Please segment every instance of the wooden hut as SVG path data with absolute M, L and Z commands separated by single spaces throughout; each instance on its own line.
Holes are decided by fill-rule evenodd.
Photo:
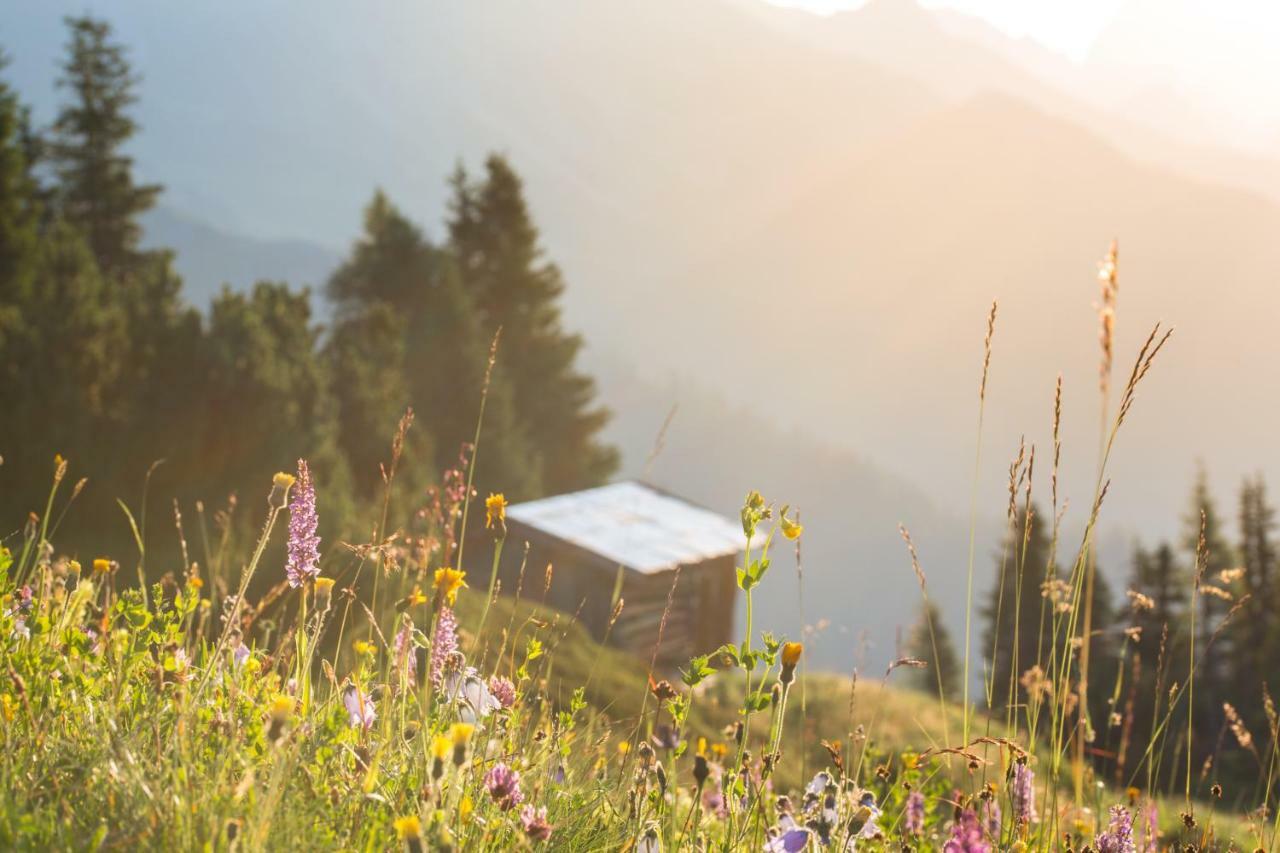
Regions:
M 554 567 L 546 603 L 578 618 L 593 635 L 648 660 L 654 651 L 669 596 L 670 603 L 657 660 L 664 667 L 682 664 L 692 655 L 711 651 L 733 640 L 737 564 L 740 560 L 745 539 L 739 523 L 638 482 L 623 482 L 510 506 L 507 511 L 508 537 L 502 568 L 503 590 L 513 590 L 524 541 L 530 543 L 523 596 L 536 599 L 541 595 L 547 563 Z M 608 630 L 617 585 L 625 606 L 612 630 Z

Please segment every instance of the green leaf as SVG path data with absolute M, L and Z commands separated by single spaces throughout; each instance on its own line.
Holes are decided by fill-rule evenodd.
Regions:
M 682 680 L 686 685 L 691 687 L 695 686 L 709 676 L 716 672 L 715 668 L 709 664 L 709 656 L 701 655 L 690 659 L 688 670 L 680 670 Z

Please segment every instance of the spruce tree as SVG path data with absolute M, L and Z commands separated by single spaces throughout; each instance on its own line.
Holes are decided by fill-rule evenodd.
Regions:
M 921 605 L 919 618 L 910 630 L 905 651 L 907 656 L 927 661 L 927 668 L 910 670 L 907 683 L 923 692 L 937 693 L 940 682 L 944 697 L 958 697 L 962 667 L 956 651 L 954 642 L 935 603 L 930 601 Z
M 229 493 L 251 494 L 268 471 L 292 471 L 299 457 L 307 458 L 321 488 L 327 519 L 342 519 L 349 508 L 350 480 L 346 461 L 339 451 L 337 422 L 328 373 L 316 347 L 320 329 L 312 324 L 308 290 L 295 291 L 280 283 L 258 282 L 249 294 L 225 288 L 210 306 L 203 356 L 204 368 L 199 415 L 189 426 L 200 441 L 185 461 L 189 481 L 199 484 L 200 493 L 193 493 L 191 485 L 175 484 L 192 497 L 213 501 Z
M 30 291 L 35 263 L 39 216 L 38 191 L 31 168 L 26 113 L 16 94 L 4 80 L 0 79 L 0 293 L 9 300 Z M 0 51 L 0 72 L 8 65 L 8 58 Z
M 545 489 L 554 493 L 599 484 L 618 468 L 618 451 L 599 442 L 598 433 L 608 421 L 609 413 L 595 404 L 594 381 L 574 367 L 583 340 L 562 328 L 559 299 L 565 287 L 559 268 L 545 259 L 540 239 L 525 202 L 521 180 L 503 156 L 492 155 L 486 160 L 484 180 L 472 182 L 461 166 L 452 178 L 453 196 L 449 221 L 450 244 L 466 287 L 475 304 L 485 329 L 503 329 L 498 371 L 512 389 L 515 416 L 527 430 Z
M 58 84 L 72 95 L 54 122 L 51 154 L 59 179 L 59 199 L 62 217 L 82 231 L 103 273 L 112 277 L 129 270 L 136 260 L 141 231 L 137 216 L 151 208 L 160 190 L 159 186 L 135 184 L 132 159 L 125 153 L 125 146 L 139 128 L 128 112 L 136 100 L 135 90 L 138 80 L 129 65 L 124 48 L 113 41 L 109 23 L 86 16 L 65 19 L 70 32 L 67 58 Z
M 452 256 L 432 245 L 423 233 L 378 191 L 366 209 L 364 231 L 346 262 L 332 276 L 328 289 L 337 311 L 337 320 L 326 354 L 334 373 L 344 451 L 352 458 L 358 484 L 367 491 L 380 483 L 376 463 L 386 458 L 389 434 L 406 406 L 414 407 L 418 419 L 410 437 L 412 450 L 424 463 L 416 471 L 425 479 L 414 487 L 419 493 L 429 477 L 455 463 L 461 444 L 473 441 L 484 383 L 491 333 L 482 327 L 470 297 L 462 285 Z M 476 478 L 481 487 L 504 491 L 518 498 L 540 493 L 538 473 L 522 427 L 515 421 L 508 382 L 498 375 L 488 389 Z
M 982 646 L 983 654 L 989 656 L 990 699 L 992 708 L 1003 710 L 1008 702 L 1021 702 L 1018 681 L 1022 674 L 1037 664 L 1047 671 L 1052 635 L 1051 625 L 1052 605 L 1042 594 L 1046 577 L 1058 574 L 1057 569 L 1049 566 L 1050 542 L 1037 511 L 1033 507 L 1030 512 L 1019 511 L 997 563 L 997 571 L 983 615 L 987 623 Z
M 1186 683 L 1187 608 L 1189 584 L 1188 572 L 1177 560 L 1175 549 L 1167 543 L 1162 543 L 1153 550 L 1136 549 L 1133 557 L 1126 616 L 1126 625 L 1137 630 L 1130 646 L 1131 657 L 1125 675 L 1125 683 L 1121 706 L 1116 710 L 1128 717 L 1127 752 L 1117 764 L 1119 770 L 1135 771 L 1146 750 L 1158 717 L 1168 712 L 1168 690 L 1173 683 Z

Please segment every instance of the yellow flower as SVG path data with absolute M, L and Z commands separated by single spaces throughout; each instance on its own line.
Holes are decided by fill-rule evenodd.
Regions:
M 423 594 L 420 587 L 416 585 L 406 600 L 409 607 L 425 604 L 429 599 Z
M 17 703 L 11 695 L 6 693 L 0 696 L 0 712 L 7 723 L 12 722 L 16 713 Z
M 472 799 L 468 795 L 464 795 L 459 804 L 459 817 L 461 821 L 465 823 L 469 821 L 474 808 Z
M 438 596 L 442 596 L 450 607 L 455 604 L 458 590 L 467 587 L 465 580 L 466 572 L 448 567 L 443 567 L 435 571 L 434 578 L 434 588 Z
M 453 747 L 452 742 L 449 737 L 438 735 L 433 738 L 431 752 L 435 759 L 442 761 L 447 758 Z
M 802 655 L 803 649 L 803 644 L 795 641 L 782 644 L 781 655 L 782 664 L 779 676 L 779 681 L 785 689 L 794 679 L 794 671 Z
M 204 584 L 201 578 L 197 576 L 191 576 L 188 581 L 188 585 L 193 588 L 198 590 L 202 588 Z
M 503 493 L 491 493 L 485 501 L 486 513 L 486 529 L 491 528 L 496 524 L 500 524 L 505 521 L 505 510 L 508 504 Z
M 623 740 L 618 743 L 617 748 L 618 751 L 621 756 L 626 756 L 630 750 L 630 745 L 629 741 Z
M 271 507 L 281 510 L 287 506 L 287 496 L 289 490 L 297 480 L 294 476 L 284 472 L 278 472 L 273 478 L 272 490 L 268 498 L 268 502 Z
M 781 511 L 780 516 L 780 528 L 784 536 L 790 540 L 795 540 L 799 538 L 803 532 L 803 526 L 797 520 L 795 522 L 787 517 L 789 506 L 784 506 Z
M 729 749 L 728 745 L 722 742 L 717 742 L 711 746 L 712 753 L 717 759 L 722 760 L 727 756 Z
M 699 737 L 697 743 L 697 748 L 696 755 L 701 756 L 705 758 L 707 754 L 707 741 L 705 737 Z
M 421 830 L 420 821 L 417 815 L 409 815 L 407 816 L 398 818 L 394 821 L 393 825 L 399 839 L 405 841 L 416 841 L 421 839 Z
M 290 697 L 283 695 L 279 695 L 273 701 L 270 709 L 270 713 L 273 718 L 281 720 L 286 719 L 292 712 L 294 708 L 294 701 Z
M 335 579 L 326 577 L 317 577 L 314 582 L 315 591 L 318 596 L 322 594 L 330 594 L 335 584 Z
M 363 655 L 374 656 L 377 652 L 377 648 L 375 644 L 362 640 L 356 640 L 353 644 L 353 648 L 358 655 Z
M 93 562 L 93 570 L 95 574 L 105 574 L 111 571 L 111 561 L 106 558 L 96 558 Z
M 82 569 L 81 564 L 75 559 L 68 561 L 67 567 L 68 573 L 74 576 L 80 576 Z
M 475 729 L 474 725 L 467 723 L 454 723 L 449 730 L 449 737 L 453 746 L 463 746 L 467 744 L 471 738 Z

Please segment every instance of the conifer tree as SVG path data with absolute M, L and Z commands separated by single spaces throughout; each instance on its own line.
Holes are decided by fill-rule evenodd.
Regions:
M 349 509 L 350 480 L 346 461 L 339 452 L 337 423 L 328 374 L 317 349 L 319 330 L 311 321 L 308 290 L 295 291 L 280 283 L 260 282 L 247 294 L 225 287 L 210 307 L 203 354 L 205 371 L 198 418 L 190 425 L 199 442 L 185 461 L 201 492 L 193 493 L 190 484 L 180 488 L 192 497 L 213 500 L 232 492 L 247 493 L 260 484 L 264 471 L 292 470 L 298 457 L 306 457 L 322 488 L 327 519 L 342 519 Z
M 337 309 L 337 321 L 326 354 L 334 372 L 343 447 L 354 463 L 357 482 L 365 489 L 376 487 L 377 463 L 386 457 L 387 437 L 406 405 L 418 412 L 410 451 L 427 463 L 417 469 L 425 478 L 455 463 L 460 445 L 474 439 L 490 341 L 460 280 L 452 256 L 430 244 L 426 236 L 378 191 L 366 209 L 364 232 L 347 260 L 332 276 L 328 289 Z M 521 426 L 514 420 L 509 385 L 501 376 L 495 377 L 488 390 L 476 482 L 520 497 L 536 495 L 540 490 L 538 474 Z
M 39 217 L 37 189 L 31 169 L 25 110 L 16 94 L 4 80 L 0 80 L 0 293 L 10 299 L 29 292 L 35 261 Z M 0 51 L 0 73 L 6 66 L 9 59 Z
M 1184 520 L 1183 547 L 1199 576 L 1195 584 L 1200 590 L 1197 595 L 1196 636 L 1198 667 L 1196 684 L 1204 687 L 1196 691 L 1206 697 L 1221 693 L 1226 681 L 1229 652 L 1221 641 L 1211 643 L 1215 632 L 1230 609 L 1231 601 L 1203 591 L 1206 584 L 1218 590 L 1222 572 L 1231 568 L 1235 561 L 1233 551 L 1224 533 L 1221 520 L 1209 489 L 1206 470 L 1200 466 L 1193 487 L 1190 510 Z
M 1025 698 L 1020 679 L 1035 665 L 1049 673 L 1052 665 L 1061 660 L 1062 642 L 1060 634 L 1056 646 L 1053 628 L 1055 608 L 1064 620 L 1070 609 L 1080 606 L 1071 587 L 1070 571 L 1050 562 L 1051 544 L 1047 525 L 1033 505 L 1029 511 L 1020 509 L 1011 528 L 1009 538 L 998 560 L 996 574 L 983 615 L 987 622 L 983 650 L 990 658 L 991 707 L 1003 710 L 1007 701 L 1021 702 Z M 1103 571 L 1099 569 L 1094 583 L 1092 655 L 1095 662 L 1090 671 L 1090 715 L 1095 718 L 1107 712 L 1108 689 L 1115 678 L 1116 626 L 1110 586 Z
M 1275 510 L 1267 503 L 1265 481 L 1258 475 L 1244 481 L 1241 489 L 1239 520 L 1240 529 L 1241 587 L 1243 592 L 1249 595 L 1244 615 L 1234 632 L 1247 653 L 1237 658 L 1237 664 L 1247 657 L 1250 671 L 1237 671 L 1233 680 L 1238 684 L 1252 684 L 1272 677 L 1277 667 L 1270 663 L 1273 644 L 1279 635 L 1272 626 L 1276 603 L 1275 580 L 1277 554 L 1272 538 L 1275 527 Z
M 594 404 L 594 381 L 574 367 L 583 340 L 562 328 L 559 299 L 565 287 L 559 268 L 545 259 L 540 239 L 525 202 L 522 183 L 510 164 L 498 154 L 486 159 L 484 180 L 472 182 L 461 166 L 452 178 L 453 194 L 449 223 L 450 243 L 466 287 L 486 329 L 502 328 L 502 344 L 497 371 L 512 388 L 515 415 L 527 430 L 545 489 L 555 492 L 572 490 L 600 483 L 617 469 L 617 450 L 599 442 L 598 433 L 608 420 L 608 412 Z
M 159 186 L 135 184 L 132 159 L 123 150 L 138 128 L 128 112 L 136 100 L 135 90 L 138 80 L 129 65 L 124 48 L 112 41 L 110 24 L 87 16 L 65 19 L 70 32 L 67 58 L 58 84 L 71 95 L 54 122 L 51 154 L 59 179 L 59 198 L 62 217 L 82 231 L 104 275 L 113 276 L 129 270 L 135 261 L 141 233 L 138 216 L 152 206 L 160 190 Z
M 937 693 L 940 682 L 944 697 L 956 697 L 960 686 L 961 666 L 953 640 L 935 603 L 930 601 L 921 605 L 919 618 L 910 631 L 905 651 L 907 656 L 927 661 L 927 668 L 911 670 L 907 680 L 910 685 L 925 692 Z

